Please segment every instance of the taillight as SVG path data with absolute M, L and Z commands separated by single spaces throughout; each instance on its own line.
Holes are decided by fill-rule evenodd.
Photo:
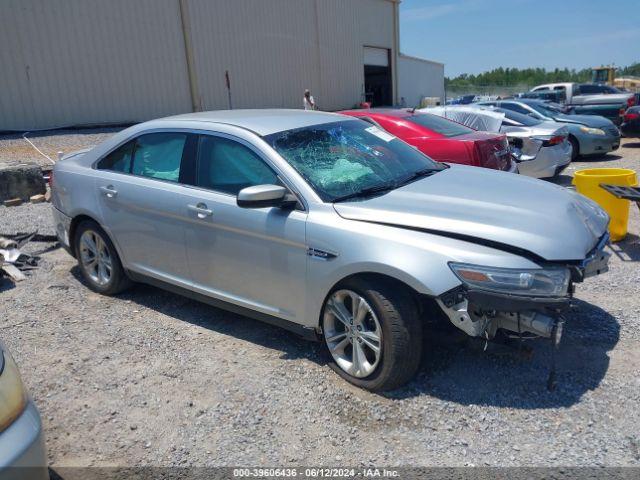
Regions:
M 548 141 L 544 142 L 549 146 L 557 145 L 563 143 L 567 137 L 560 135 L 557 136 L 555 136 L 551 137 Z
M 54 178 L 54 173 L 52 169 L 49 173 L 49 177 L 48 182 L 50 188 L 54 187 L 53 186 Z
M 625 113 L 623 117 L 625 122 L 628 122 L 639 119 L 640 117 L 640 113 Z
M 631 107 L 635 105 L 636 103 L 635 96 L 633 96 L 627 99 L 627 103 L 628 107 Z

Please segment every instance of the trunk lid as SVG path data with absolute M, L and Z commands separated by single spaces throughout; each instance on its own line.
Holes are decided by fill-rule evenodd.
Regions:
M 479 166 L 492 169 L 506 171 L 510 170 L 512 161 L 509 149 L 509 144 L 505 135 L 487 132 L 476 131 L 471 133 L 454 137 L 451 139 L 467 142 L 471 144 L 472 154 Z

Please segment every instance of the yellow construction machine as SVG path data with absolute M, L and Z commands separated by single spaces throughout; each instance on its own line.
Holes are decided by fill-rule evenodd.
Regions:
M 621 77 L 615 77 L 616 67 L 612 65 L 610 66 L 606 66 L 594 67 L 592 70 L 592 83 L 605 84 L 633 92 L 640 92 L 640 77 L 629 76 Z

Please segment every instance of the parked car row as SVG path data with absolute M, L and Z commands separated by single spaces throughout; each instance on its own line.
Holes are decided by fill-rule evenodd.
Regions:
M 568 139 L 572 147 L 572 161 L 581 155 L 587 155 L 602 154 L 617 150 L 620 144 L 620 133 L 617 127 L 609 120 L 603 117 L 595 115 L 569 115 L 563 112 L 561 107 L 543 101 L 531 99 L 520 99 L 518 100 L 503 100 L 491 102 L 480 102 L 479 105 L 494 106 L 529 116 L 541 122 L 554 122 L 564 124 L 568 130 Z
M 379 127 L 414 146 L 434 160 L 495 169 L 512 172 L 516 171 L 516 165 L 510 153 L 506 136 L 489 132 L 477 131 L 464 125 L 433 115 L 406 109 L 368 109 L 344 111 L 340 113 L 359 118 Z
M 455 106 L 439 107 L 423 110 L 447 118 L 466 125 L 502 133 L 507 136 L 510 152 L 516 163 L 519 173 L 537 178 L 547 178 L 555 176 L 568 166 L 572 158 L 572 146 L 569 140 L 569 132 L 564 124 L 551 121 L 542 121 L 514 111 L 498 107 L 484 106 L 474 104 L 466 106 Z
M 634 106 L 636 102 L 636 97 L 633 93 L 620 90 L 612 86 L 592 83 L 588 84 L 580 84 L 566 82 L 545 84 L 533 87 L 527 96 L 560 102 L 566 105 L 572 113 L 586 115 L 599 115 L 607 118 L 617 125 L 622 124 L 622 117 L 627 108 Z M 550 95 L 555 93 L 555 97 Z
M 412 379 L 421 361 L 425 321 L 447 321 L 468 335 L 488 342 L 514 335 L 545 338 L 557 346 L 562 333 L 562 311 L 568 306 L 575 284 L 607 270 L 607 214 L 591 200 L 553 184 L 494 170 L 510 170 L 504 134 L 482 134 L 420 112 L 382 111 L 345 112 L 349 115 L 285 110 L 238 110 L 187 114 L 143 123 L 122 131 L 91 150 L 67 155 L 55 164 L 51 187 L 54 221 L 60 242 L 76 259 L 88 287 L 107 296 L 120 293 L 135 281 L 148 283 L 293 330 L 324 344 L 333 369 L 350 383 L 372 390 L 393 389 Z M 566 148 L 567 129 L 563 126 L 541 130 L 540 148 Z M 450 163 L 441 163 L 421 153 L 434 143 Z M 493 169 L 452 163 L 453 154 L 469 165 L 491 165 Z M 523 142 L 522 156 L 528 155 L 529 145 Z

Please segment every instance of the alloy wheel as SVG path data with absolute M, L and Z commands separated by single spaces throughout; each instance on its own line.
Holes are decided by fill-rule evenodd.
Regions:
M 112 268 L 112 259 L 108 248 L 101 235 L 90 229 L 83 232 L 80 238 L 80 258 L 82 266 L 86 273 L 92 281 L 101 286 L 107 285 L 111 280 L 113 271 Z
M 382 329 L 375 313 L 367 301 L 361 296 L 353 291 L 344 289 L 334 292 L 327 301 L 324 312 L 324 337 L 329 350 L 337 365 L 348 374 L 358 378 L 365 378 L 374 372 L 382 357 Z

